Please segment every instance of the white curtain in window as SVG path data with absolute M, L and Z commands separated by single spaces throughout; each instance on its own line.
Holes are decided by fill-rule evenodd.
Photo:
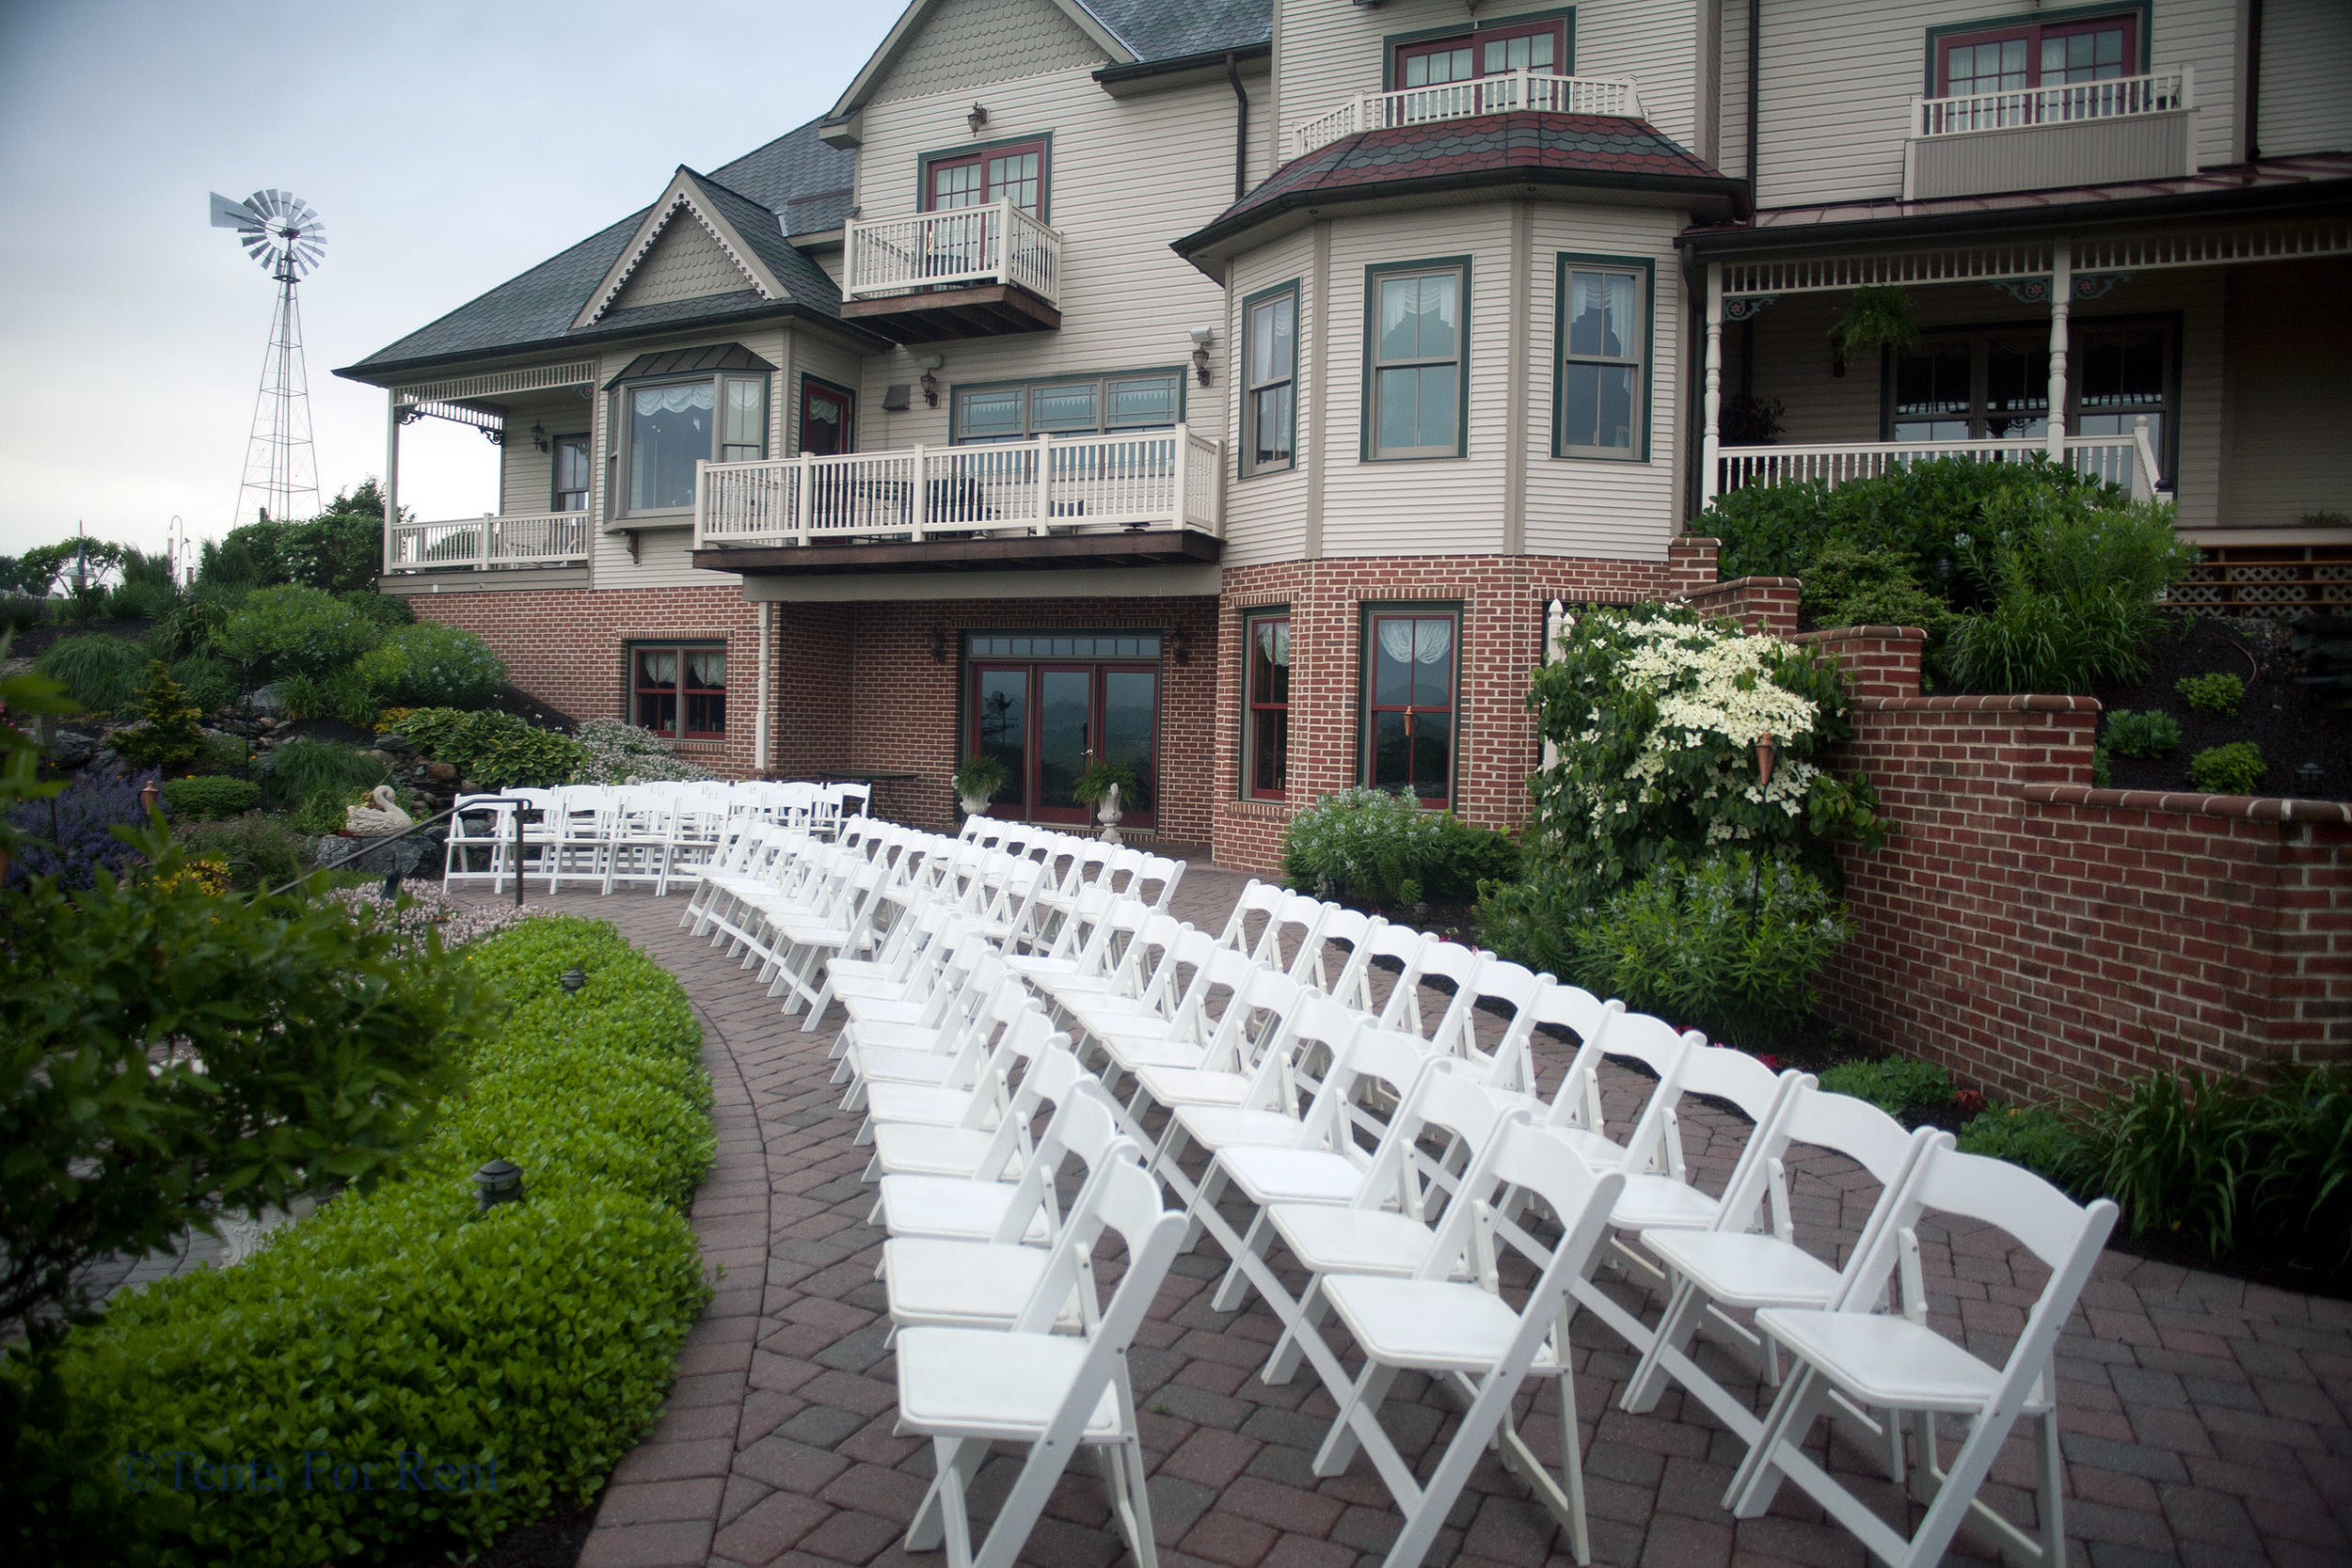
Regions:
M 664 652 L 644 652 L 640 655 L 641 684 L 647 686 L 669 686 L 675 684 L 676 672 L 675 654 Z
M 1450 621 L 1392 619 L 1378 622 L 1378 635 L 1382 655 L 1396 663 L 1415 662 L 1435 664 L 1446 658 L 1450 653 L 1452 627 Z
M 691 410 L 711 410 L 714 404 L 713 387 L 707 382 L 695 384 L 637 389 L 633 394 L 634 412 L 641 417 L 664 412 L 677 413 Z
M 723 689 L 725 656 L 723 650 L 691 651 L 686 655 L 688 682 L 690 686 L 709 689 Z

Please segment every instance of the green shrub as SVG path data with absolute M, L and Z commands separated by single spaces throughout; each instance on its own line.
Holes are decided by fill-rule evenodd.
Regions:
M 168 583 L 126 580 L 113 588 L 107 595 L 106 613 L 113 618 L 135 620 L 159 619 L 169 614 L 177 607 L 178 595 Z
M 189 859 L 215 859 L 226 865 L 231 889 L 243 893 L 270 890 L 294 882 L 309 870 L 310 839 L 281 817 L 257 815 L 175 826 L 173 835 Z
M 1391 904 L 1416 902 L 1423 892 L 1420 878 L 1436 854 L 1441 830 L 1438 814 L 1423 812 L 1415 800 L 1382 790 L 1351 787 L 1327 796 L 1293 816 L 1286 832 L 1284 869 L 1290 886 L 1333 896 L 1375 899 Z
M 448 708 L 421 708 L 402 717 L 397 732 L 425 754 L 458 767 L 462 777 L 492 789 L 553 786 L 572 781 L 589 762 L 587 751 L 571 737 L 535 727 L 518 717 L 492 710 L 469 712 Z
M 1992 538 L 2003 525 L 1995 520 L 2017 497 L 2049 495 L 2072 510 L 2121 505 L 2122 491 L 2041 460 L 2026 463 L 1982 463 L 1952 458 L 1908 465 L 1875 478 L 1837 484 L 1748 485 L 1722 497 L 1691 526 L 1694 533 L 1711 535 L 1721 541 L 1720 568 L 1724 579 L 1749 575 L 1801 576 L 1826 542 L 1835 539 L 1865 551 L 1883 551 L 1925 563 L 1963 559 L 1965 537 Z
M 117 753 L 135 768 L 156 768 L 168 775 L 191 769 L 204 753 L 205 738 L 200 724 L 201 711 L 188 699 L 160 660 L 149 664 L 146 686 L 140 699 L 141 723 L 114 733 L 109 740 Z
M 2182 741 L 2178 721 L 2160 709 L 2142 710 L 2118 709 L 2108 715 L 2102 742 L 2110 752 L 2129 757 L 2153 758 L 2174 752 Z
M 581 722 L 575 736 L 583 751 L 583 761 L 570 782 L 597 784 L 623 784 L 663 780 L 695 780 L 715 777 L 708 769 L 675 756 L 668 741 L 647 730 L 617 721 L 597 720 Z M 992 795 L 1003 785 L 1003 766 L 994 757 L 983 755 L 968 759 L 956 770 L 961 780 L 965 770 L 984 762 L 995 767 L 997 783 L 985 791 Z
M 465 629 L 437 623 L 426 622 L 394 627 L 358 662 L 357 671 L 380 705 L 477 707 L 492 699 L 507 678 L 505 664 L 482 638 Z
M 201 770 L 207 774 L 244 777 L 247 776 L 251 754 L 246 741 L 238 736 L 225 733 L 214 733 L 206 736 L 200 762 Z
M 1817 626 L 1915 626 L 1926 632 L 1930 651 L 1939 655 L 1953 616 L 1941 596 L 1922 584 L 1909 557 L 1896 551 L 1868 549 L 1846 540 L 1833 539 L 1822 544 L 1802 569 L 1801 614 Z
M 2227 718 L 2235 718 L 2242 705 L 2245 690 L 2243 679 L 2233 673 L 2218 672 L 2180 678 L 2175 684 L 2176 692 L 2193 711 Z
M 265 797 L 273 809 L 290 810 L 320 794 L 332 793 L 341 796 L 371 788 L 387 781 L 388 775 L 382 765 L 355 748 L 319 740 L 298 739 L 285 742 L 265 754 L 262 763 Z
M 415 624 L 416 619 L 412 606 L 407 598 L 383 594 L 368 588 L 343 591 L 337 597 L 386 629 Z
M 249 666 L 265 666 L 275 674 L 303 673 L 318 678 L 355 661 L 378 641 L 382 628 L 358 610 L 320 590 L 293 584 L 256 589 L 228 619 L 217 640 L 223 652 Z
M 1963 684 L 1989 691 L 2083 691 L 2097 680 L 2136 680 L 2147 671 L 2146 646 L 2156 626 L 2160 594 L 2185 573 L 2198 552 L 2176 534 L 2169 504 L 2142 503 L 2091 510 L 2045 493 L 2008 498 L 1987 519 L 1999 527 L 1988 539 L 1962 541 L 1970 575 L 1987 598 L 1979 613 L 1963 618 L 1953 630 L 1947 657 L 1954 674 Z
M 256 807 L 262 799 L 260 786 L 246 780 L 220 776 L 196 775 L 167 781 L 163 791 L 166 803 L 173 819 L 200 820 L 233 816 Z
M 219 712 L 234 704 L 241 693 L 241 679 L 236 666 L 227 660 L 200 655 L 179 658 L 168 666 L 172 679 L 182 687 L 190 702 L 206 713 Z
M 1449 812 L 1440 814 L 1438 850 L 1422 878 L 1435 896 L 1462 900 L 1478 898 L 1486 885 L 1510 882 L 1518 876 L 1522 861 L 1520 845 L 1508 833 L 1470 825 Z
M 1661 863 L 1589 911 L 1566 935 L 1567 967 L 1560 974 L 1599 995 L 1622 998 L 1628 1006 L 1705 1031 L 1711 1038 L 1750 1047 L 1773 1043 L 1810 1013 L 1812 978 L 1847 939 L 1848 927 L 1836 898 L 1813 873 L 1788 860 L 1729 850 L 1692 863 Z
M 149 645 L 155 656 L 173 660 L 183 657 L 212 655 L 214 641 L 224 627 L 230 610 L 215 598 L 190 597 L 159 621 L 148 635 Z
M 48 617 L 48 607 L 44 599 L 0 589 L 0 636 L 30 629 L 45 623 Z
M 2267 772 L 2267 764 L 2255 742 L 2236 741 L 2202 750 L 2190 759 L 2188 771 L 2191 782 L 2200 789 L 2213 794 L 2244 796 L 2252 794 Z
M 2048 1107 L 1989 1106 L 1967 1122 L 1957 1137 L 1962 1151 L 2009 1160 L 2030 1168 L 2063 1186 L 2078 1188 L 2087 1170 L 2090 1150 L 2081 1124 Z
M 420 1477 L 438 1464 L 496 1464 L 496 1490 L 301 1489 L 197 1497 L 182 1529 L 196 1556 L 266 1565 L 382 1557 L 421 1535 L 448 1529 L 474 1547 L 548 1511 L 557 1497 L 584 1502 L 659 1414 L 678 1347 L 708 1295 L 692 1231 L 678 1209 L 714 1153 L 693 1012 L 677 982 L 599 923 L 548 916 L 466 948 L 466 970 L 501 992 L 514 1010 L 461 1059 L 471 1082 L 401 1177 L 367 1196 L 341 1196 L 234 1270 L 203 1270 L 148 1288 L 71 1339 L 62 1370 L 73 1402 L 112 1439 L 100 1483 L 127 1504 L 113 1469 L 121 1453 L 172 1449 L 298 1461 L 305 1450 L 391 1462 L 413 1449 Z M 494 1155 L 523 1166 L 527 1201 L 475 1212 L 469 1173 Z M 565 996 L 557 981 L 575 964 L 590 976 L 579 997 Z
M 62 685 L 72 700 L 86 709 L 99 713 L 119 712 L 130 707 L 149 662 L 136 643 L 101 633 L 87 633 L 60 639 L 41 654 L 36 663 L 37 672 Z
M 1859 1060 L 1841 1063 L 1822 1070 L 1818 1079 L 1820 1089 L 1862 1099 L 1900 1118 L 1951 1104 L 1956 1091 L 1947 1071 L 1935 1064 L 1904 1057 L 1891 1056 L 1875 1060 Z

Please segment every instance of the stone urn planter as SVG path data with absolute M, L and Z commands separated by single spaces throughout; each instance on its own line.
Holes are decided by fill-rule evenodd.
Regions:
M 1096 816 L 1101 827 L 1099 837 L 1103 842 L 1116 846 L 1123 842 L 1117 826 L 1122 816 L 1120 801 L 1120 787 L 1116 782 L 1107 785 L 1099 804 Z
M 985 815 L 991 806 L 991 798 L 984 794 L 977 795 L 967 794 L 960 797 L 960 804 L 967 816 L 977 816 Z

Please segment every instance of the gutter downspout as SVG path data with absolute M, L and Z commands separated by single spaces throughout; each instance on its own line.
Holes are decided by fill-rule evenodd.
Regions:
M 2245 97 L 2245 161 L 2250 164 L 2260 161 L 2259 128 L 2259 101 L 2263 21 L 2263 0 L 2249 0 L 2247 87 Z
M 755 777 L 766 778 L 771 769 L 771 678 L 772 634 L 775 607 L 772 602 L 763 601 L 758 606 L 757 627 L 758 653 L 757 673 L 757 707 L 755 727 Z
M 1247 194 L 1247 167 L 1249 102 L 1239 72 L 1237 52 L 1228 51 L 1226 55 L 1227 74 L 1237 103 L 1237 119 L 1233 197 L 1237 202 Z
M 1751 207 L 1756 207 L 1758 189 L 1757 164 L 1759 145 L 1760 98 L 1760 12 L 1762 0 L 1748 0 L 1748 22 L 1746 76 L 1746 173 L 1751 191 Z

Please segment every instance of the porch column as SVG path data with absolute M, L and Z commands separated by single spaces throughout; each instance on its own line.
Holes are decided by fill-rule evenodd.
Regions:
M 1718 487 L 1724 311 L 1721 262 L 1708 262 L 1705 273 L 1705 340 L 1702 461 L 1700 494 L 1702 511 L 1715 499 Z
M 382 554 L 384 570 L 389 573 L 393 567 L 394 531 L 398 516 L 399 403 L 397 390 L 387 388 L 388 411 L 384 472 L 380 487 L 384 522 Z
M 2071 240 L 2062 236 L 2054 242 L 2051 283 L 2047 439 L 2047 453 L 2053 462 L 2064 462 L 2066 455 L 2066 427 L 2065 413 L 2068 381 L 2069 335 L 2072 286 Z

